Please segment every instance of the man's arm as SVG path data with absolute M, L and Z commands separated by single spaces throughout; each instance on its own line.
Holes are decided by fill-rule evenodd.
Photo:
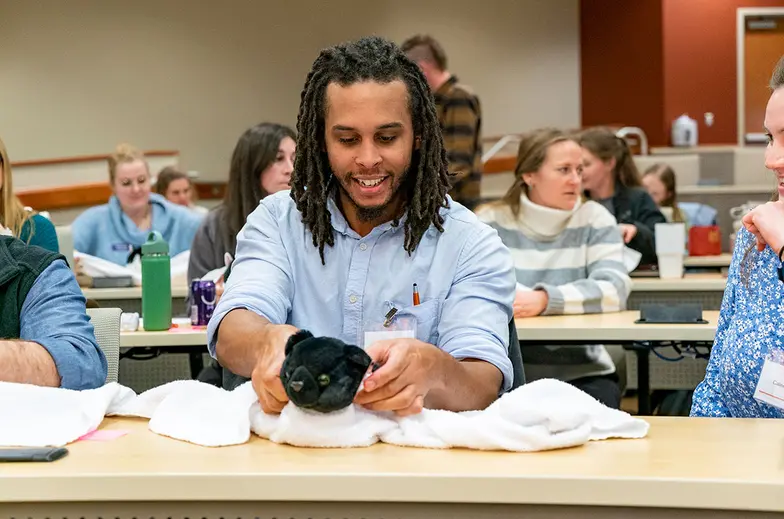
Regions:
M 437 368 L 433 371 L 434 377 L 434 384 L 425 400 L 424 407 L 431 409 L 445 409 L 457 412 L 469 410 L 480 410 L 485 408 L 497 399 L 500 388 L 503 382 L 503 373 L 494 365 L 485 361 L 467 358 L 460 361 L 436 348 L 435 350 L 441 359 Z
M 210 353 L 225 367 L 240 376 L 249 377 L 260 360 L 266 356 L 265 348 L 269 345 L 278 345 L 278 335 L 282 329 L 274 325 L 284 325 L 291 308 L 293 285 L 290 275 L 290 266 L 285 248 L 282 243 L 277 218 L 264 200 L 248 218 L 246 224 L 238 233 L 236 254 L 231 275 L 226 283 L 225 290 L 208 325 L 208 345 Z
M 466 399 L 474 402 L 475 408 L 480 408 L 479 403 L 492 401 L 502 392 L 511 389 L 513 374 L 508 352 L 509 342 L 509 322 L 512 318 L 516 284 L 511 255 L 498 236 L 497 231 L 482 223 L 469 239 L 460 254 L 454 282 L 443 304 L 438 328 L 439 342 L 438 347 L 453 358 L 463 361 L 457 366 L 451 366 L 445 361 L 443 374 L 446 385 L 441 396 L 437 390 L 433 396 L 436 400 L 442 398 L 451 405 L 439 407 L 453 408 Z M 462 377 L 460 382 L 450 377 Z
M 32 342 L 17 340 L 2 340 L 0 344 L 0 381 L 31 384 L 40 386 L 59 387 L 61 382 L 54 360 L 44 347 Z
M 86 302 L 73 274 L 63 260 L 55 260 L 41 273 L 26 296 L 20 315 L 20 341 L 0 341 L 0 379 L 9 381 L 67 388 L 77 390 L 97 388 L 104 384 L 107 376 L 107 362 L 95 339 L 94 328 L 86 313 Z
M 236 374 L 244 377 L 250 378 L 255 367 L 261 364 L 265 364 L 265 358 L 275 357 L 277 353 L 283 354 L 284 347 L 288 337 L 297 331 L 295 327 L 288 325 L 275 325 L 265 318 L 253 312 L 239 308 L 231 311 L 225 316 L 220 330 L 216 350 L 216 357 L 220 364 Z

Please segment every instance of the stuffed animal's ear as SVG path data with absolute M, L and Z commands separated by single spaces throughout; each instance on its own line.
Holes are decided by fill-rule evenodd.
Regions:
M 294 345 L 306 339 L 314 337 L 309 331 L 305 330 L 300 330 L 288 338 L 285 348 L 285 355 L 289 354 Z
M 356 346 L 350 345 L 346 346 L 344 352 L 348 361 L 360 366 L 365 370 L 368 368 L 372 360 L 368 354 L 362 349 Z

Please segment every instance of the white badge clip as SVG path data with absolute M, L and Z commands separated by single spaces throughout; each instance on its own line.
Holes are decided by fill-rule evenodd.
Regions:
M 780 350 L 774 350 L 766 356 L 754 394 L 754 398 L 759 401 L 766 403 L 779 409 L 784 409 L 784 351 Z
M 412 316 L 397 316 L 397 308 L 393 307 L 387 313 L 381 323 L 365 323 L 361 344 L 364 350 L 376 341 L 404 338 L 416 338 L 416 319 Z

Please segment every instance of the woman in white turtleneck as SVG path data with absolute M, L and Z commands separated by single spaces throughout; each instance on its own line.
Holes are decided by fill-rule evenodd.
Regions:
M 540 129 L 524 136 L 519 147 L 514 184 L 502 200 L 479 208 L 477 214 L 481 220 L 495 228 L 513 256 L 518 286 L 514 308 L 515 318 L 549 315 L 612 312 L 624 310 L 632 284 L 623 262 L 623 238 L 614 217 L 599 203 L 582 200 L 582 154 L 580 146 L 570 137 L 557 129 Z M 547 346 L 526 347 L 524 351 L 525 372 L 528 380 L 554 378 L 569 382 L 611 407 L 619 408 L 621 395 L 613 362 L 603 345 Z

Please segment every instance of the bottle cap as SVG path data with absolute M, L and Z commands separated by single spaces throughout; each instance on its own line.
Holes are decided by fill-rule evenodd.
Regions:
M 149 254 L 169 254 L 169 247 L 167 242 L 163 238 L 160 232 L 156 231 L 149 232 L 149 234 L 146 242 L 141 247 L 143 256 Z

